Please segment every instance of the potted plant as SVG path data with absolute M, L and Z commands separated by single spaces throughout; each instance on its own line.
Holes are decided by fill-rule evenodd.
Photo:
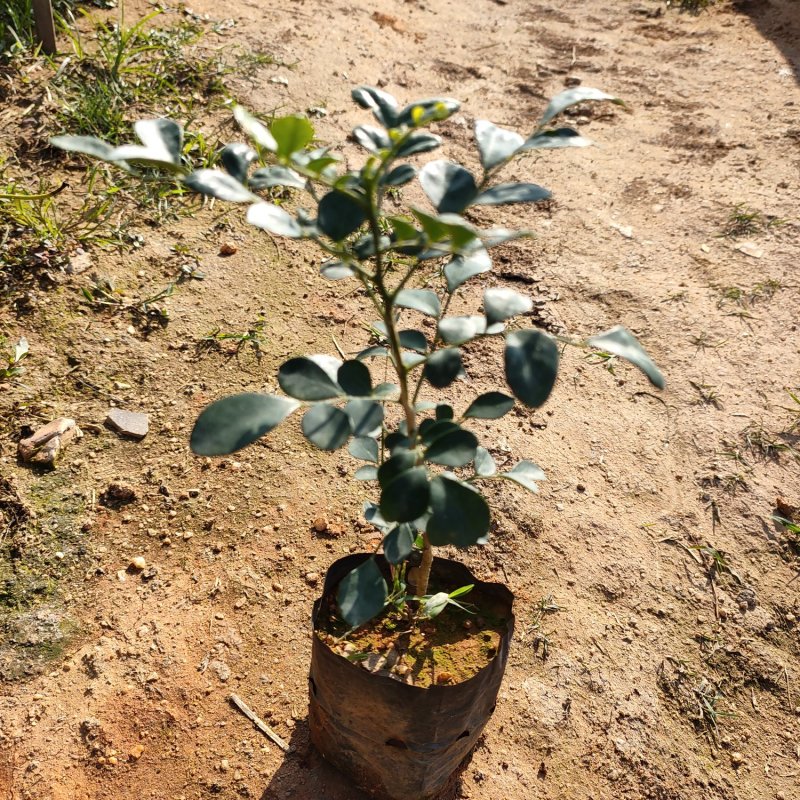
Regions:
M 563 346 L 593 347 L 631 361 L 655 386 L 662 387 L 664 378 L 633 336 L 621 326 L 580 341 L 518 324 L 533 307 L 530 298 L 509 288 L 486 287 L 480 313 L 450 315 L 450 303 L 468 281 L 492 270 L 491 248 L 529 232 L 480 227 L 469 219 L 476 206 L 541 202 L 551 194 L 537 184 L 497 181 L 507 164 L 535 150 L 589 145 L 576 130 L 551 124 L 568 106 L 587 101 L 621 102 L 593 88 L 572 88 L 554 97 L 528 138 L 481 119 L 474 123 L 480 173 L 446 160 L 431 160 L 418 170 L 407 159 L 438 148 L 442 140 L 427 129 L 454 114 L 460 105 L 448 98 L 423 99 L 403 107 L 389 93 L 370 87 L 357 87 L 351 95 L 358 105 L 372 112 L 377 125 L 358 125 L 351 136 L 368 153 L 360 169 L 344 169 L 329 148 L 315 146 L 313 126 L 301 115 L 273 119 L 269 127 L 238 106 L 233 114 L 254 145 L 228 144 L 220 154 L 225 169 L 192 169 L 182 162 L 182 128 L 170 120 L 146 120 L 134 125 L 142 144 L 113 147 L 91 137 L 56 137 L 54 145 L 109 161 L 127 170 L 164 168 L 193 190 L 221 200 L 248 204 L 247 222 L 274 235 L 313 241 L 327 257 L 319 271 L 325 279 L 359 282 L 374 341 L 352 357 L 296 356 L 280 366 L 277 379 L 284 394 L 243 393 L 216 400 L 201 413 L 191 434 L 191 450 L 203 456 L 227 455 L 245 447 L 300 410 L 303 435 L 324 451 L 348 447 L 371 499 L 365 505 L 365 518 L 381 532 L 382 553 L 352 555 L 332 565 L 315 608 L 310 701 L 311 737 L 323 753 L 377 798 L 429 798 L 443 787 L 475 743 L 493 709 L 513 628 L 512 596 L 506 588 L 477 582 L 462 565 L 434 558 L 434 547 L 453 545 L 463 549 L 487 541 L 491 512 L 485 492 L 490 482 L 506 479 L 534 493 L 545 475 L 538 465 L 526 459 L 502 473 L 470 427 L 471 421 L 500 419 L 518 402 L 533 409 L 546 403 L 556 380 Z M 462 349 L 485 337 L 503 338 L 503 390 L 488 391 L 455 407 L 435 397 L 463 376 Z M 479 659 L 466 670 L 426 667 L 425 642 L 455 621 L 460 637 L 477 639 Z M 431 206 L 387 213 L 385 199 L 416 178 Z M 290 209 L 258 194 L 283 186 L 305 192 L 314 210 Z M 381 359 L 393 376 L 392 382 L 378 382 L 369 364 Z

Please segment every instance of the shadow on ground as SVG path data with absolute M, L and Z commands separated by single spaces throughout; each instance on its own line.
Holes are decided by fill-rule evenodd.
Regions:
M 307 718 L 298 722 L 290 741 L 293 751 L 287 755 L 262 794 L 260 800 L 372 800 L 368 795 L 356 789 L 349 779 L 332 766 L 319 754 L 310 741 Z M 435 800 L 456 800 L 461 794 L 462 781 L 460 777 L 452 781 L 451 785 L 438 796 Z M 462 771 L 469 760 L 462 764 Z
M 737 11 L 750 17 L 756 27 L 765 38 L 771 41 L 779 48 L 793 73 L 796 80 L 800 83 L 800 0 L 737 0 L 734 4 Z

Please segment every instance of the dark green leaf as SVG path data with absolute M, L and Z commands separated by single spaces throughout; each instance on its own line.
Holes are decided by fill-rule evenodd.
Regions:
M 489 451 L 479 445 L 476 451 L 474 462 L 476 474 L 482 477 L 486 477 L 493 476 L 497 470 L 495 462 Z
M 409 525 L 404 523 L 393 528 L 386 536 L 383 541 L 383 549 L 386 560 L 393 564 L 399 563 L 408 558 L 412 551 L 415 538 L 415 534 L 413 528 Z
M 377 480 L 377 467 L 373 465 L 366 465 L 359 468 L 354 474 L 354 479 L 364 481 L 373 481 Z
M 424 456 L 425 460 L 440 465 L 452 467 L 461 467 L 474 459 L 478 442 L 477 438 L 469 431 L 460 428 L 456 429 L 437 438 L 427 449 Z
M 448 404 L 437 404 L 435 407 L 436 421 L 448 421 L 453 420 L 454 414 L 453 408 Z
M 413 329 L 405 329 L 398 332 L 399 341 L 402 347 L 421 353 L 426 353 L 428 348 L 428 343 L 426 337 L 421 331 Z
M 431 544 L 438 546 L 453 544 L 459 547 L 467 547 L 475 544 L 488 533 L 490 522 L 489 508 L 484 498 L 470 487 L 462 482 L 441 476 L 437 476 L 430 481 L 430 502 L 432 513 L 427 525 L 427 531 Z
M 380 431 L 384 416 L 384 410 L 382 405 L 376 401 L 364 398 L 355 398 L 346 404 L 344 409 L 350 420 L 353 433 L 358 436 L 366 436 L 377 435 Z
M 243 393 L 218 400 L 205 408 L 196 421 L 191 435 L 190 446 L 194 453 L 205 456 L 225 455 L 235 452 L 256 440 L 274 428 L 300 405 L 296 401 L 279 396 L 254 393 Z
M 276 154 L 280 157 L 286 158 L 307 146 L 314 139 L 314 128 L 306 117 L 296 115 L 292 115 L 274 119 L 270 126 L 270 131 L 277 145 Z
M 662 374 L 634 336 L 623 326 L 617 326 L 607 331 L 592 337 L 588 341 L 589 345 L 625 359 L 642 371 L 653 385 L 660 389 L 665 388 L 665 381 Z
M 345 393 L 351 396 L 364 397 L 370 395 L 372 388 L 371 376 L 368 368 L 360 360 L 347 360 L 339 368 L 337 375 L 337 381 L 339 385 Z
M 416 454 L 409 450 L 398 447 L 391 457 L 382 463 L 379 468 L 378 477 L 381 486 L 386 486 L 400 474 L 415 467 L 417 460 Z M 388 436 L 386 442 L 391 451 L 393 449 Z
M 448 252 L 460 253 L 468 249 L 474 248 L 478 235 L 478 231 L 460 215 L 454 214 L 444 214 L 435 217 L 413 207 L 412 212 L 419 221 L 425 233 L 433 243 L 444 241 L 446 249 L 444 252 L 433 253 L 430 257 L 437 257 Z
M 523 459 L 509 471 L 504 473 L 500 473 L 498 477 L 513 481 L 534 493 L 538 492 L 538 486 L 536 482 L 546 480 L 546 476 L 539 466 L 532 462 Z
M 478 192 L 473 175 L 462 166 L 445 160 L 436 160 L 424 165 L 419 174 L 420 184 L 431 202 L 439 213 L 459 213 L 474 201 Z
M 404 125 L 415 127 L 435 121 L 442 121 L 448 118 L 460 108 L 460 102 L 450 98 L 428 98 L 411 103 L 400 112 L 397 119 L 397 126 Z
M 434 317 L 438 317 L 441 311 L 440 303 L 438 297 L 433 291 L 422 289 L 402 289 L 397 294 L 395 298 L 395 304 L 401 307 L 416 310 L 426 315 Z
M 257 154 L 250 146 L 243 143 L 232 143 L 225 146 L 221 153 L 221 159 L 225 168 L 231 176 L 241 183 L 245 183 L 247 178 L 249 167 L 253 160 L 257 158 Z
M 230 202 L 249 202 L 258 201 L 258 197 L 250 192 L 247 188 L 234 177 L 220 170 L 212 169 L 199 169 L 184 177 L 184 183 L 196 192 Z
M 386 435 L 384 442 L 386 447 L 391 453 L 401 455 L 405 452 L 411 452 L 407 449 L 412 445 L 410 441 L 404 433 L 399 431 L 394 432 Z
M 495 419 L 500 418 L 510 411 L 514 405 L 514 399 L 511 397 L 499 392 L 493 391 L 481 395 L 475 399 L 464 413 L 464 418 Z
M 375 244 L 375 240 L 370 232 L 358 239 L 353 248 L 359 260 L 365 260 L 375 255 L 377 251 L 384 252 L 391 247 L 391 239 L 387 236 L 380 236 L 378 240 L 378 250 L 376 250 Z
M 358 143 L 367 150 L 371 152 L 376 152 L 380 150 L 391 148 L 391 140 L 384 130 L 368 125 L 362 125 L 357 127 L 353 131 L 353 136 Z
M 502 288 L 489 288 L 484 293 L 484 309 L 488 324 L 504 321 L 517 315 L 529 312 L 532 308 L 532 302 L 529 297 L 510 289 Z
M 328 280 L 339 280 L 354 277 L 356 273 L 348 265 L 336 260 L 325 263 L 320 269 L 320 274 Z
M 278 382 L 285 393 L 294 398 L 307 401 L 319 401 L 339 396 L 343 393 L 337 384 L 321 366 L 310 359 L 305 357 L 299 357 L 288 360 L 280 368 L 278 374 Z
M 486 120 L 477 120 L 475 124 L 475 135 L 479 150 L 481 162 L 484 170 L 488 171 L 508 160 L 519 148 L 524 142 L 523 137 L 515 132 L 503 129 Z
M 324 450 L 335 450 L 344 445 L 351 434 L 350 418 L 345 412 L 336 407 L 322 403 L 318 403 L 310 408 L 303 417 L 301 426 L 304 436 L 317 447 Z
M 363 350 L 356 355 L 356 358 L 360 360 L 371 357 L 388 357 L 390 354 L 388 348 L 381 346 L 372 346 Z
M 625 106 L 624 102 L 599 90 L 588 87 L 576 87 L 564 91 L 552 98 L 538 124 L 538 128 L 542 128 L 567 108 L 584 101 L 609 101 L 618 105 Z
M 408 372 L 426 361 L 424 354 L 413 352 L 412 353 L 406 352 L 401 352 L 401 363 Z
M 235 106 L 233 111 L 235 119 L 242 129 L 261 147 L 271 152 L 275 152 L 278 146 L 274 138 L 268 129 L 257 119 L 241 106 Z
M 343 618 L 351 628 L 356 628 L 368 621 L 381 612 L 385 605 L 388 593 L 386 583 L 374 559 L 370 558 L 343 578 L 338 587 L 337 594 L 337 602 Z
M 423 373 L 428 382 L 436 388 L 444 388 L 450 385 L 461 372 L 462 364 L 460 351 L 456 348 L 444 348 L 433 353 L 426 362 Z
M 361 86 L 353 89 L 351 95 L 353 100 L 361 107 L 372 111 L 376 118 L 383 126 L 388 128 L 395 127 L 397 123 L 398 104 L 395 98 L 388 93 L 376 88 L 367 86 Z
M 352 457 L 377 464 L 379 451 L 378 444 L 376 440 L 372 438 L 363 436 L 358 436 L 349 443 L 348 451 Z
M 393 169 L 381 179 L 380 184 L 386 186 L 391 186 L 395 187 L 404 185 L 411 181 L 416 176 L 417 172 L 413 166 L 407 164 L 398 166 Z
M 302 227 L 295 218 L 281 208 L 273 204 L 262 202 L 250 206 L 247 213 L 247 222 L 272 234 L 293 238 L 300 238 L 304 235 Z
M 490 271 L 492 266 L 491 258 L 485 248 L 479 247 L 470 253 L 455 256 L 444 268 L 444 273 L 447 283 L 447 292 L 453 292 L 470 278 L 476 275 Z
M 397 157 L 405 157 L 416 154 L 432 151 L 440 146 L 442 141 L 440 137 L 426 132 L 418 132 L 410 135 L 403 144 L 397 149 Z
M 395 384 L 389 382 L 378 384 L 373 390 L 372 397 L 376 399 L 389 399 L 397 396 L 399 392 L 399 387 Z
M 325 234 L 335 241 L 339 241 L 355 231 L 362 225 L 366 218 L 366 214 L 360 203 L 352 197 L 337 190 L 333 190 L 324 196 L 319 203 L 317 224 Z
M 427 471 L 425 467 L 414 467 L 399 474 L 392 480 L 385 484 L 381 493 L 380 508 L 382 516 L 389 521 L 412 522 L 427 512 L 429 497 L 429 487 Z
M 424 445 L 429 446 L 438 438 L 459 429 L 459 425 L 450 419 L 431 419 L 430 418 L 422 421 L 419 427 L 419 432 Z
M 540 202 L 551 198 L 551 192 L 543 187 L 530 183 L 508 183 L 494 186 L 478 195 L 472 202 L 476 205 L 496 205 L 531 202 Z
M 366 500 L 363 506 L 363 514 L 366 521 L 371 524 L 385 534 L 395 526 L 388 522 L 381 516 L 378 504 Z
M 451 345 L 457 345 L 465 343 L 484 333 L 486 329 L 486 320 L 483 316 L 475 315 L 449 317 L 439 320 L 438 331 L 440 336 L 445 343 Z
M 511 333 L 506 337 L 505 360 L 505 369 L 507 381 L 515 396 L 526 405 L 530 407 L 539 407 L 548 399 L 557 378 L 559 359 L 559 351 L 553 339 L 543 332 L 535 330 L 523 330 Z
M 255 170 L 249 180 L 249 186 L 258 190 L 280 186 L 299 189 L 305 189 L 306 185 L 306 179 L 293 170 L 289 168 L 281 166 L 271 166 Z
M 576 130 L 568 128 L 560 128 L 558 129 L 546 131 L 535 134 L 528 138 L 521 146 L 520 151 L 526 151 L 536 149 L 551 149 L 571 147 L 583 147 L 590 146 L 593 142 L 581 136 Z

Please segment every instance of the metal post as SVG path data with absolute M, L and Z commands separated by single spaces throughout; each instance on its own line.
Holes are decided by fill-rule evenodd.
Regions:
M 45 53 L 52 54 L 56 52 L 56 37 L 52 5 L 51 0 L 32 0 L 37 38 L 41 43 L 42 49 Z

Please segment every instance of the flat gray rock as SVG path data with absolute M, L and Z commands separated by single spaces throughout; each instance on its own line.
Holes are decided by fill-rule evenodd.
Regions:
M 145 413 L 135 412 L 123 410 L 119 408 L 110 409 L 105 422 L 108 427 L 122 435 L 137 439 L 141 439 L 146 436 L 149 430 L 149 415 Z

